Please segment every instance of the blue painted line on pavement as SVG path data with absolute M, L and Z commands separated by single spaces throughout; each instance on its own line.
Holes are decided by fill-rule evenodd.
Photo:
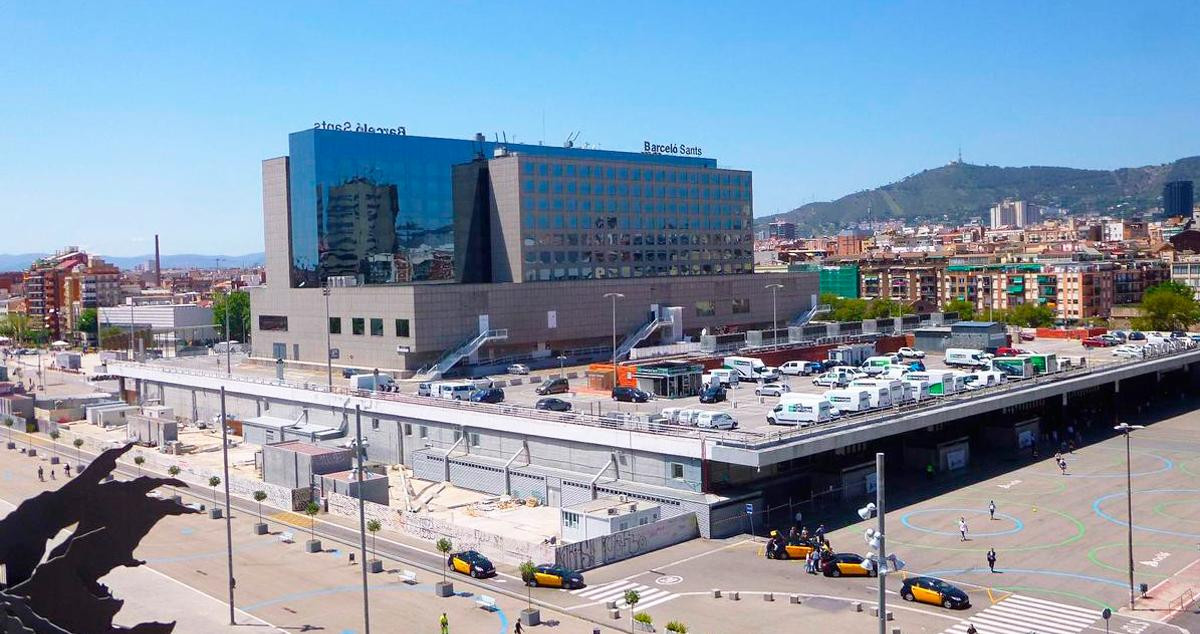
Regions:
M 950 512 L 963 515 L 981 513 L 987 513 L 987 509 L 947 508 L 931 508 L 908 512 L 901 516 L 900 521 L 908 528 L 921 532 L 941 535 L 956 536 L 960 534 L 958 530 L 943 531 L 916 526 L 909 521 L 912 516 L 937 512 Z M 1014 534 L 1024 529 L 1024 523 L 1016 517 L 997 511 L 996 516 L 1014 522 L 1014 527 L 1005 531 L 983 532 L 968 531 L 968 536 L 983 537 L 988 537 Z
M 1163 463 L 1161 468 L 1150 471 L 1135 472 L 1128 474 L 1132 477 L 1136 477 L 1156 474 L 1171 470 L 1174 466 L 1174 461 L 1169 458 L 1150 453 L 1141 453 L 1138 455 L 1143 455 L 1155 458 L 1159 460 Z M 1069 477 L 1074 478 L 1125 478 L 1127 473 L 1121 472 L 1122 473 L 1102 474 L 1083 474 L 1071 473 Z M 1064 455 L 1064 459 L 1067 459 L 1068 465 L 1073 461 L 1069 459 L 1069 455 Z
M 1021 569 L 1009 568 L 998 566 L 997 571 L 1004 573 L 1017 573 L 1072 578 L 1090 582 L 1116 586 L 1123 588 L 1129 588 L 1126 582 L 1068 572 L 1049 570 Z M 951 569 L 921 572 L 922 575 L 940 577 L 952 575 L 979 574 L 994 576 L 987 568 L 972 568 L 966 569 Z
M 1093 510 L 1100 517 L 1120 526 L 1128 527 L 1130 523 L 1110 515 L 1101 508 L 1102 504 L 1112 498 L 1125 497 L 1124 491 L 1099 497 L 1093 503 Z M 1192 538 L 1200 538 L 1200 534 L 1187 532 L 1153 528 L 1134 524 L 1133 529 L 1162 534 Z M 1163 493 L 1174 493 L 1193 494 L 1200 493 L 1200 489 L 1151 489 L 1134 491 L 1135 496 L 1140 494 Z

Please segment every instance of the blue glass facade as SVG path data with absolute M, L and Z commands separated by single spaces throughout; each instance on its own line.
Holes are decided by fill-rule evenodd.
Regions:
M 453 184 L 453 166 L 471 161 L 481 153 L 489 158 L 498 144 L 492 142 L 310 129 L 289 135 L 292 286 L 321 286 L 329 276 L 355 276 L 361 284 L 391 284 L 455 279 Z M 663 166 L 716 167 L 714 159 L 508 143 L 502 145 L 513 152 L 529 155 L 617 160 Z

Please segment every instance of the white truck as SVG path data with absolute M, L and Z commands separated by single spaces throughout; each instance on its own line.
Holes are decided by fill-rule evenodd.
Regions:
M 944 360 L 946 365 L 953 367 L 984 368 L 990 366 L 990 357 L 983 351 L 978 349 L 956 348 L 946 348 Z
M 766 366 L 761 359 L 749 357 L 732 356 L 723 358 L 723 366 L 736 371 L 742 379 L 753 381 L 775 381 L 779 379 L 779 372 L 777 368 Z
M 714 381 L 718 381 L 723 385 L 727 387 L 733 387 L 738 384 L 740 376 L 739 372 L 730 368 L 715 368 L 702 375 L 702 380 L 704 385 L 712 385 Z
M 376 391 L 382 388 L 390 388 L 395 385 L 395 381 L 392 376 L 388 374 L 381 373 L 379 374 L 357 374 L 350 376 L 348 380 L 350 389 Z
M 825 391 L 824 396 L 837 411 L 844 413 L 865 411 L 872 408 L 869 392 L 866 388 L 844 388 Z
M 767 422 L 771 425 L 795 425 L 803 427 L 828 421 L 833 418 L 833 410 L 829 401 L 820 395 L 795 393 L 789 393 L 781 397 L 780 401 L 767 415 Z

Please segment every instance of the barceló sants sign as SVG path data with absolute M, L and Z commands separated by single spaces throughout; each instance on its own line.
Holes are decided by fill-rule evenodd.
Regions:
M 689 156 L 702 156 L 702 149 L 698 146 L 689 146 L 682 144 L 655 144 L 648 141 L 644 141 L 643 150 L 643 154 L 653 154 L 658 155 L 665 154 L 669 154 Z
M 406 135 L 406 128 L 403 126 L 389 127 L 380 127 L 368 125 L 360 122 L 356 123 L 347 121 L 342 123 L 332 123 L 324 121 L 314 123 L 313 128 L 319 130 L 350 131 L 364 133 L 373 133 L 389 135 Z

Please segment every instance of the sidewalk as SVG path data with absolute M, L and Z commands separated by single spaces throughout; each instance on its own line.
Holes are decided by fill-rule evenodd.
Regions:
M 1158 620 L 1165 621 L 1192 604 L 1200 592 L 1200 559 L 1197 559 L 1174 575 L 1151 587 L 1144 597 L 1138 597 L 1135 601 L 1133 611 L 1126 607 L 1120 608 L 1119 613 L 1134 616 L 1146 612 L 1155 612 Z

